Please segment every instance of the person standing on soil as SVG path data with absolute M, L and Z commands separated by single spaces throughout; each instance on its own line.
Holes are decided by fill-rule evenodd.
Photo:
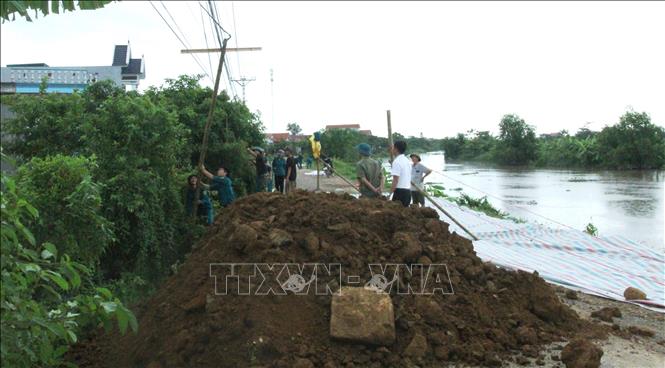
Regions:
M 272 163 L 272 167 L 274 175 L 275 181 L 275 187 L 278 192 L 284 193 L 284 183 L 286 175 L 286 161 L 284 158 L 284 151 L 280 149 L 277 153 Z
M 197 217 L 202 218 L 206 218 L 206 225 L 212 225 L 214 218 L 213 206 L 207 191 L 208 186 L 199 182 L 197 175 L 190 175 L 188 178 L 188 183 L 185 195 L 185 205 L 188 216 L 193 216 L 193 213 L 196 209 Z M 195 200 L 197 190 L 199 193 L 199 199 Z
M 248 149 L 249 153 L 255 158 L 254 162 L 256 169 L 256 192 L 264 192 L 266 189 L 266 180 L 265 182 L 266 166 L 267 164 L 263 150 L 257 147 L 253 149 Z
M 410 157 L 412 161 L 411 182 L 412 182 L 411 189 L 411 195 L 413 203 L 420 206 L 425 206 L 425 198 L 421 191 L 424 191 L 424 180 L 427 176 L 431 174 L 432 170 L 428 168 L 421 163 L 421 157 L 417 154 L 411 154 Z
M 384 177 L 382 168 L 378 161 L 371 158 L 371 146 L 365 143 L 360 143 L 357 148 L 361 158 L 356 164 L 357 179 L 359 183 L 359 190 L 361 194 L 361 198 L 377 198 L 382 196 L 384 181 Z
M 295 158 L 293 156 L 291 149 L 286 149 L 287 156 L 286 165 L 286 181 L 287 179 L 286 188 L 286 193 L 292 192 L 296 189 L 297 167 Z
M 217 175 L 214 175 L 205 169 L 204 165 L 201 165 L 199 169 L 203 175 L 211 180 L 210 190 L 216 190 L 218 194 L 218 199 L 222 207 L 226 207 L 235 201 L 235 194 L 232 185 L 232 181 L 229 177 L 229 171 L 224 167 L 220 167 L 217 171 Z
M 404 154 L 407 147 L 406 141 L 399 140 L 394 142 L 392 149 L 393 154 L 396 156 L 392 163 L 391 171 L 392 179 L 391 191 L 392 195 L 392 200 L 401 202 L 404 207 L 408 207 L 411 201 L 411 164 Z

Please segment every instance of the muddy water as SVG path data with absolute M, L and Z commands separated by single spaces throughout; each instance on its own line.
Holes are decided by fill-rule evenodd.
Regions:
M 444 163 L 444 157 L 434 153 L 422 155 L 423 163 L 437 172 L 432 173 L 426 181 L 443 183 L 447 194 L 456 195 L 461 191 L 475 197 L 491 194 L 488 199 L 494 206 L 517 217 L 555 227 L 566 225 L 582 230 L 590 222 L 596 226 L 600 235 L 622 235 L 661 251 L 665 250 L 665 171 L 601 171 L 534 169 L 507 169 L 468 163 Z

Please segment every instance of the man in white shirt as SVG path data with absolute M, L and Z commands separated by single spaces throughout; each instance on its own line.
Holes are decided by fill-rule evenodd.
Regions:
M 394 142 L 392 149 L 393 154 L 396 156 L 392 163 L 391 171 L 392 179 L 392 184 L 391 188 L 392 196 L 392 200 L 401 202 L 404 207 L 408 207 L 411 201 L 411 174 L 412 166 L 410 160 L 403 154 L 406 150 L 407 146 L 405 141 L 397 140 L 399 141 Z

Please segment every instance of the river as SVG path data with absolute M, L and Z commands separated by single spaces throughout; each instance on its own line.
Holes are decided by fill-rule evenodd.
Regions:
M 569 226 L 582 231 L 590 222 L 598 229 L 599 235 L 621 235 L 660 251 L 665 251 L 665 171 L 646 170 L 636 171 L 611 171 L 513 168 L 508 169 L 474 163 L 445 163 L 444 156 L 436 153 L 422 154 L 422 163 L 435 171 L 425 181 L 443 184 L 446 194 L 454 196 L 462 192 L 477 197 L 488 196 L 488 200 L 497 208 L 516 217 L 554 227 Z

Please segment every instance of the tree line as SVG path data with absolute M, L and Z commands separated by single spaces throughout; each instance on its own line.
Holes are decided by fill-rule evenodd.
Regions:
M 445 151 L 447 160 L 478 161 L 501 165 L 573 168 L 634 169 L 665 169 L 665 128 L 652 123 L 649 115 L 644 112 L 627 111 L 615 124 L 605 126 L 600 132 L 582 128 L 572 135 L 565 130 L 555 134 L 536 136 L 534 128 L 517 115 L 511 114 L 503 116 L 499 124 L 499 135 L 494 135 L 488 131 L 478 131 L 472 130 L 449 137 L 440 139 L 421 137 L 406 137 L 397 132 L 393 134 L 394 140 L 401 139 L 406 141 L 409 152 Z M 354 146 L 362 142 L 369 143 L 378 155 L 388 156 L 388 138 L 363 135 L 355 130 L 326 130 L 322 135 L 322 151 L 326 154 L 347 161 L 355 161 L 358 156 Z
M 3 122 L 3 154 L 9 154 L 18 169 L 12 176 L 3 174 L 2 302 L 3 360 L 14 366 L 53 365 L 60 361 L 68 344 L 76 341 L 68 334 L 80 332 L 65 318 L 54 318 L 47 312 L 52 308 L 66 306 L 84 296 L 102 302 L 115 313 L 109 315 L 126 328 L 133 318 L 119 300 L 132 301 L 133 296 L 141 295 L 170 273 L 184 258 L 204 229 L 185 213 L 182 193 L 187 177 L 195 171 L 213 90 L 199 86 L 199 76 L 168 79 L 163 86 L 150 88 L 143 93 L 128 92 L 109 81 L 96 82 L 77 94 L 51 94 L 2 96 L 2 101 L 15 113 L 15 117 Z M 210 167 L 224 166 L 229 168 L 237 194 L 245 194 L 254 187 L 255 172 L 246 152 L 247 147 L 263 143 L 263 126 L 258 116 L 250 112 L 245 105 L 222 92 L 214 112 L 206 163 Z M 44 312 L 37 317 L 45 321 L 40 333 L 17 322 L 38 308 Z M 26 263 L 39 266 L 48 280 L 55 280 L 60 289 L 41 284 L 32 275 L 32 266 L 26 271 Z M 77 308 L 78 323 L 82 317 L 99 324 L 90 310 Z M 34 346 L 34 354 L 18 354 L 27 345 Z M 42 291 L 44 286 L 52 288 L 56 295 Z M 19 303 L 35 303 L 22 309 L 16 307 Z M 6 228 L 5 218 L 11 219 L 13 228 Z M 51 270 L 63 268 L 56 279 Z

